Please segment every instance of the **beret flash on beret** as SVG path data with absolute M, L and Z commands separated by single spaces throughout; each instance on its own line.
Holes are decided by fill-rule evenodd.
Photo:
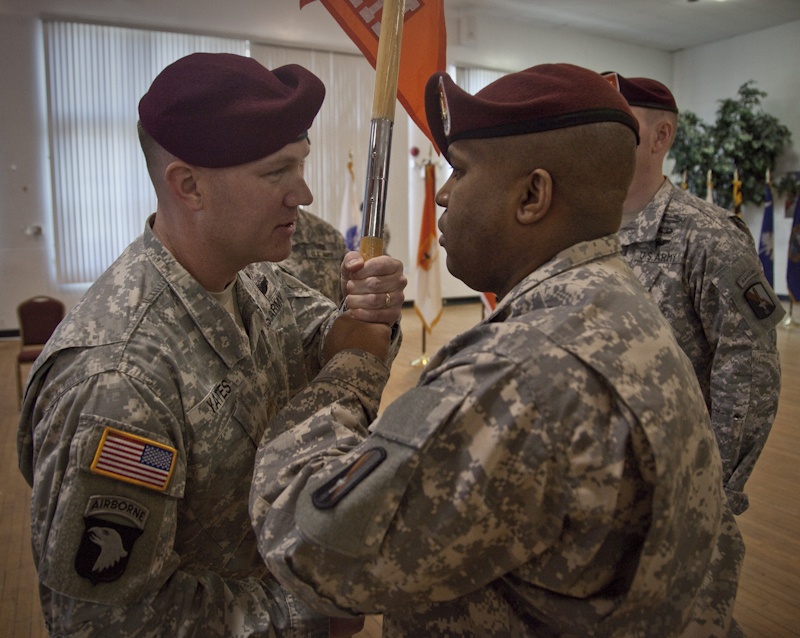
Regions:
M 619 90 L 631 106 L 669 111 L 679 113 L 674 96 L 666 86 L 655 80 L 641 77 L 631 78 L 626 78 L 615 72 L 606 72 L 601 74 L 614 86 Z
M 578 66 L 560 63 L 540 65 L 501 77 L 473 95 L 458 87 L 447 73 L 435 73 L 427 81 L 425 92 L 426 116 L 437 146 L 446 158 L 448 145 L 457 140 L 467 138 L 493 138 L 539 132 L 607 121 L 618 122 L 631 128 L 638 140 L 638 123 L 624 98 L 599 74 Z
M 191 164 L 213 168 L 239 165 L 262 158 L 273 153 L 302 136 L 310 127 L 322 104 L 325 93 L 325 86 L 313 73 L 298 65 L 287 65 L 270 71 L 252 58 L 231 54 L 194 53 L 180 59 L 166 67 L 156 78 L 139 103 L 139 116 L 142 127 L 158 144 L 177 157 Z

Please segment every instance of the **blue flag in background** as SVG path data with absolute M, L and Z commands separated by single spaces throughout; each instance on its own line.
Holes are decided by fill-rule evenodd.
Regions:
M 787 286 L 793 301 L 800 301 L 800 193 L 797 194 L 795 202 L 795 207 L 792 226 L 789 236 L 789 241 L 787 271 Z
M 762 264 L 766 279 L 770 285 L 774 288 L 774 243 L 773 220 L 773 204 L 771 187 L 768 181 L 765 188 L 765 207 L 760 237 L 759 250 L 759 256 Z

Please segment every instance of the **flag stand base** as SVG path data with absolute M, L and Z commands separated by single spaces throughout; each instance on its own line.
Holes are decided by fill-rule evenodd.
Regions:
M 422 337 L 421 341 L 422 347 L 422 353 L 420 357 L 411 361 L 411 367 L 423 367 L 428 364 L 429 360 L 426 354 L 426 330 L 424 324 L 422 327 Z
M 800 327 L 800 322 L 799 322 L 793 318 L 793 312 L 795 304 L 795 299 L 790 293 L 790 300 L 789 311 L 785 318 L 781 321 L 780 326 L 787 329 L 795 329 Z
M 428 357 L 424 354 L 410 363 L 414 367 L 423 367 L 427 365 L 429 361 Z
M 800 328 L 800 322 L 794 319 L 790 313 L 783 319 L 779 325 L 784 328 L 789 329 L 795 329 Z

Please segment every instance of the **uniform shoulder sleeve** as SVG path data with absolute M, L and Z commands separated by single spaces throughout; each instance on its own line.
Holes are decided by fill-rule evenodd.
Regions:
M 723 303 L 718 307 L 731 309 L 738 314 L 758 340 L 776 326 L 785 315 L 785 311 L 773 288 L 767 281 L 750 235 L 729 219 L 698 211 L 697 217 L 693 218 L 690 231 L 692 235 L 687 254 L 687 273 L 689 277 L 702 282 L 708 281 L 715 287 Z

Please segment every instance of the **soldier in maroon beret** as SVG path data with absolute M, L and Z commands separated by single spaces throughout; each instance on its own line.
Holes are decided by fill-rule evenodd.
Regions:
M 725 637 L 728 630 L 743 546 L 722 490 L 718 451 L 692 370 L 659 310 L 620 255 L 618 229 L 635 162 L 638 125 L 625 99 L 598 73 L 568 64 L 545 64 L 503 77 L 471 96 L 444 74 L 435 74 L 426 85 L 427 120 L 439 147 L 454 169 L 436 197 L 445 210 L 439 222 L 449 270 L 473 288 L 498 294 L 497 310 L 434 354 L 416 387 L 397 399 L 373 422 L 368 408 L 379 398 L 362 386 L 343 388 L 319 378 L 293 399 L 291 418 L 277 418 L 278 438 L 261 442 L 249 504 L 261 552 L 274 576 L 322 612 L 382 613 L 384 637 L 454 636 Z M 314 408 L 320 395 L 329 398 L 325 409 Z
M 617 231 L 621 210 L 617 199 L 626 192 L 627 168 L 638 138 L 638 126 L 625 100 L 602 84 L 597 73 L 571 65 L 542 65 L 501 78 L 473 96 L 460 89 L 446 73 L 429 79 L 426 92 L 426 110 L 437 145 L 454 168 L 453 176 L 439 193 L 437 203 L 447 209 L 439 222 L 449 270 L 475 290 L 496 291 L 502 297 L 522 278 L 561 250 L 581 240 L 595 239 Z M 522 207 L 516 217 L 499 220 L 483 214 L 486 200 L 492 200 L 504 190 L 512 171 L 530 178 L 530 205 Z M 450 187 L 458 186 L 455 193 L 465 207 L 451 226 Z M 479 242 L 486 254 L 504 257 L 481 261 L 468 256 Z M 535 242 L 531 244 L 524 231 L 536 227 Z M 559 215 L 543 215 L 541 208 L 559 210 Z M 461 175 L 468 175 L 465 188 Z M 545 90 L 531 89 L 540 84 Z
M 680 345 L 692 361 L 722 454 L 724 486 L 735 515 L 743 513 L 749 505 L 744 487 L 765 444 L 779 405 L 780 371 L 776 326 L 786 313 L 762 269 L 752 236 L 743 220 L 732 211 L 722 209 L 676 186 L 664 175 L 663 164 L 677 132 L 678 109 L 673 95 L 664 84 L 649 78 L 625 78 L 614 72 L 604 75 L 618 88 L 639 122 L 642 142 L 637 149 L 636 171 L 625 202 L 620 237 L 624 257 L 648 289 L 671 324 Z
M 347 253 L 340 269 L 346 305 L 341 308 L 271 263 L 288 257 L 299 208 L 313 201 L 302 171 L 309 149 L 307 131 L 323 102 L 324 88 L 319 78 L 296 64 L 268 70 L 253 59 L 235 55 L 198 53 L 180 59 L 163 70 L 140 101 L 140 139 L 158 202 L 141 235 L 94 284 L 61 325 L 33 369 L 20 420 L 20 468 L 32 487 L 34 544 L 44 616 L 53 635 L 298 636 L 352 635 L 364 622 L 344 612 L 330 620 L 278 585 L 258 554 L 247 506 L 257 444 L 277 434 L 269 423 L 319 372 L 346 385 L 369 381 L 381 390 L 388 378 L 388 366 L 399 345 L 396 332 L 405 284 L 401 262 L 384 255 L 365 262 L 357 252 Z

